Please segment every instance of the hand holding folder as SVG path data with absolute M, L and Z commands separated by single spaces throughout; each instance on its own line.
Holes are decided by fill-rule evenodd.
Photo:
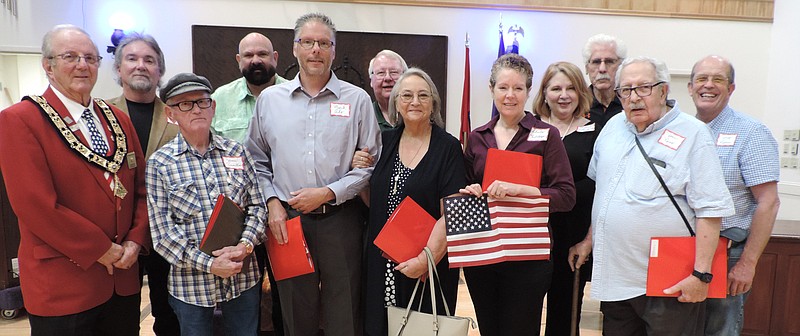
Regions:
M 422 208 L 410 197 L 405 197 L 397 207 L 387 221 L 383 228 L 374 241 L 374 243 L 384 254 L 389 259 L 398 264 L 418 256 L 423 250 L 434 227 L 436 220 L 426 211 Z
M 303 233 L 300 216 L 286 221 L 288 240 L 287 244 L 279 245 L 271 230 L 267 230 L 268 237 L 267 242 L 268 256 L 276 281 L 278 281 L 315 272 L 314 265 Z
M 494 148 L 488 150 L 482 185 L 484 193 L 490 185 L 497 180 L 536 187 L 540 187 L 540 183 L 542 168 L 542 157 L 539 155 L 513 151 L 502 150 Z
M 695 237 L 652 237 L 647 277 L 646 295 L 657 297 L 679 297 L 680 293 L 670 295 L 664 294 L 664 290 L 673 286 L 691 274 L 694 268 L 695 252 Z M 725 298 L 727 286 L 727 239 L 720 238 L 712 263 L 711 272 L 713 277 L 708 289 L 708 298 Z

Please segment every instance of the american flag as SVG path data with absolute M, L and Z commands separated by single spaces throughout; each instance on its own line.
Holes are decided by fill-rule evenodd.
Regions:
M 535 260 L 549 260 L 551 242 L 548 228 L 549 210 L 549 196 L 504 197 L 501 201 L 485 195 L 479 198 L 471 195 L 448 197 L 444 198 L 444 212 L 447 231 L 447 246 L 449 265 L 453 268 L 485 265 L 508 261 Z

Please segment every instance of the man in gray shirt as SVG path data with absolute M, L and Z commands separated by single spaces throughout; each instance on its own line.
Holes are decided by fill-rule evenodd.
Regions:
M 373 168 L 350 169 L 352 155 L 358 148 L 370 148 L 370 154 L 377 157 L 380 144 L 380 132 L 367 92 L 338 79 L 330 69 L 335 55 L 335 26 L 326 15 L 313 13 L 302 16 L 296 21 L 293 51 L 299 66 L 299 74 L 289 82 L 267 88 L 258 98 L 246 145 L 254 157 L 259 180 L 268 200 L 269 227 L 279 244 L 287 243 L 286 219 L 300 216 L 307 244 L 315 265 L 315 272 L 278 282 L 287 335 L 315 335 L 321 325 L 327 335 L 362 335 L 361 290 L 361 256 L 364 219 L 352 200 L 368 183 Z

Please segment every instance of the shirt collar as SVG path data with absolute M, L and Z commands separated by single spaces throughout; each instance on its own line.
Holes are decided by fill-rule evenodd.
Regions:
M 625 123 L 629 130 L 635 134 L 640 135 L 644 135 L 652 133 L 659 130 L 663 128 L 679 115 L 679 113 L 684 113 L 679 110 L 677 101 L 673 100 L 667 100 L 667 106 L 672 106 L 672 108 L 662 117 L 646 127 L 642 132 L 638 132 L 635 125 L 627 120 L 627 118 L 625 119 Z
M 341 83 L 338 79 L 333 71 L 331 71 L 331 76 L 329 80 L 321 90 L 319 94 L 321 94 L 327 90 L 332 92 L 338 99 L 340 95 L 342 87 Z M 289 82 L 290 92 L 295 92 L 299 90 L 305 92 L 302 87 L 299 77 L 299 73 Z
M 91 109 L 89 110 L 94 111 L 94 100 L 90 98 L 89 101 L 89 106 L 84 106 L 68 98 L 61 92 L 51 85 L 50 87 L 59 99 L 63 104 L 69 113 L 72 118 L 76 121 L 81 120 L 82 114 L 85 109 Z M 100 122 L 97 119 L 94 112 L 90 115 L 92 115 L 96 122 Z
M 712 129 L 716 127 L 717 125 L 722 124 L 733 115 L 733 110 L 729 107 L 731 106 L 726 106 L 714 119 L 707 124 Z
M 531 112 L 525 111 L 525 115 L 523 117 L 518 123 L 519 126 L 527 130 L 531 130 L 534 126 L 536 122 L 536 119 Z M 499 120 L 499 115 L 494 117 L 487 123 L 475 129 L 474 131 L 479 132 L 491 131 Z
M 210 133 L 211 138 L 209 143 L 209 147 L 206 153 L 208 153 L 216 149 L 227 151 L 231 149 L 228 143 L 221 136 Z M 180 132 L 177 134 L 177 139 L 175 155 L 180 155 L 186 152 L 192 153 L 198 156 L 201 156 L 195 149 L 191 147 Z
M 254 100 L 255 98 L 251 93 L 247 85 L 246 78 L 242 77 L 237 81 L 236 88 L 236 92 L 238 100 L 244 100 L 248 98 L 249 97 L 253 97 Z

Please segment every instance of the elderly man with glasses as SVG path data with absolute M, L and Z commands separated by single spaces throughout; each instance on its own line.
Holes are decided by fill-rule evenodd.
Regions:
M 374 58 L 370 60 L 368 71 L 370 78 L 370 84 L 373 90 L 375 100 L 373 106 L 381 131 L 385 131 L 395 127 L 390 122 L 388 103 L 391 92 L 397 80 L 408 68 L 404 59 L 397 53 L 391 50 L 381 50 Z
M 223 312 L 225 333 L 229 335 L 253 335 L 257 333 L 259 305 L 260 274 L 252 248 L 265 239 L 266 208 L 254 169 L 254 163 L 243 145 L 231 139 L 211 134 L 210 125 L 217 105 L 210 97 L 212 87 L 206 78 L 190 73 L 181 73 L 169 80 L 159 93 L 166 103 L 166 115 L 177 123 L 180 130 L 178 136 L 155 152 L 147 162 L 146 178 L 148 207 L 154 248 L 171 266 L 169 277 L 169 303 L 177 316 L 182 335 L 212 335 L 213 309 L 218 305 Z M 244 214 L 243 228 L 237 244 L 212 251 L 210 255 L 199 249 L 208 225 L 221 194 L 237 204 Z
M 350 168 L 351 156 L 357 149 L 368 148 L 371 155 L 377 157 L 380 144 L 380 132 L 366 91 L 337 78 L 331 69 L 336 50 L 336 27 L 325 14 L 305 14 L 296 21 L 293 52 L 299 66 L 299 74 L 289 82 L 267 88 L 259 96 L 249 131 L 248 148 L 255 158 L 260 183 L 268 199 L 269 228 L 279 245 L 297 237 L 287 237 L 286 220 L 299 216 L 315 269 L 313 273 L 278 281 L 285 330 L 288 335 L 316 335 L 321 325 L 325 335 L 357 336 L 362 334 L 362 244 L 364 228 L 363 213 L 353 200 L 367 184 L 373 168 Z
M 666 64 L 648 57 L 625 59 L 616 76 L 616 92 L 626 112 L 610 119 L 597 139 L 587 175 L 596 181 L 591 230 L 583 241 L 571 249 L 570 257 L 579 256 L 577 264 L 581 265 L 593 247 L 592 297 L 599 299 L 604 316 L 603 335 L 702 335 L 706 300 L 710 279 L 711 262 L 718 242 L 721 218 L 734 214 L 733 202 L 724 181 L 716 150 L 707 128 L 702 122 L 680 111 L 675 102 L 667 99 L 670 78 Z M 676 207 L 680 208 L 697 234 L 694 267 L 682 280 L 663 290 L 664 294 L 678 297 L 645 297 L 651 237 L 690 235 Z M 675 206 L 653 171 L 658 171 L 674 198 Z
M 615 37 L 603 34 L 598 34 L 589 38 L 583 49 L 583 57 L 586 71 L 590 80 L 590 90 L 593 95 L 593 101 L 586 117 L 596 123 L 599 127 L 603 127 L 609 119 L 623 110 L 622 106 L 614 91 L 615 78 L 618 67 L 627 55 L 627 48 L 624 42 Z
M 144 155 L 131 120 L 120 110 L 91 95 L 102 59 L 88 34 L 76 26 L 60 25 L 53 28 L 43 37 L 42 64 L 50 84 L 42 96 L 30 96 L 0 113 L 0 164 L 11 205 L 19 220 L 20 238 L 19 254 L 20 280 L 31 327 L 31 335 L 139 335 L 140 293 L 138 255 L 150 246 L 144 182 Z

